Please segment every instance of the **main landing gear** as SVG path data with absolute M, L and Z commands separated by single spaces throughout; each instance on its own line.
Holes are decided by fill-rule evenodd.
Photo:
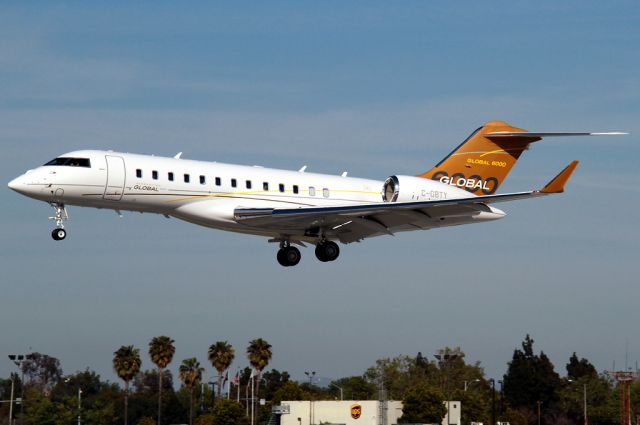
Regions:
M 292 247 L 288 241 L 281 241 L 280 248 L 277 254 L 277 259 L 279 264 L 285 267 L 295 266 L 300 262 L 301 256 L 299 249 L 293 246 Z M 315 250 L 315 254 L 318 259 L 323 262 L 328 262 L 336 260 L 338 258 L 340 251 L 339 247 L 335 242 L 329 241 L 322 241 L 317 244 Z
M 69 219 L 67 211 L 64 204 L 56 203 L 51 203 L 51 205 L 54 209 L 55 215 L 48 218 L 56 222 L 56 227 L 51 234 L 53 239 L 57 241 L 64 240 L 66 237 L 66 231 L 63 222 Z
M 315 250 L 315 254 L 318 259 L 323 262 L 328 262 L 336 260 L 338 258 L 340 251 L 339 246 L 335 242 L 329 241 L 324 241 L 317 244 Z
M 277 259 L 280 265 L 287 267 L 294 266 L 298 264 L 301 258 L 301 254 L 298 248 L 288 245 L 283 245 L 279 250 L 277 254 Z

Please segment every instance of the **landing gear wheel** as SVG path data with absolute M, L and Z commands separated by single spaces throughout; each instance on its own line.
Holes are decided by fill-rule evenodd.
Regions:
M 325 241 L 316 245 L 315 254 L 318 259 L 323 262 L 335 261 L 338 257 L 340 252 L 339 246 L 335 242 L 329 241 Z
M 64 240 L 66 237 L 66 232 L 65 230 L 61 228 L 56 228 L 58 229 L 54 229 L 51 234 L 53 239 L 57 241 L 62 240 Z
M 284 247 L 279 250 L 277 254 L 277 259 L 280 265 L 287 267 L 294 266 L 298 264 L 301 258 L 301 253 L 297 248 L 290 246 Z

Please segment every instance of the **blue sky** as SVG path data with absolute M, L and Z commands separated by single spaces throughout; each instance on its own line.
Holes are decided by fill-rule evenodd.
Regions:
M 195 355 L 204 363 L 207 346 L 217 340 L 229 340 L 242 353 L 249 339 L 264 337 L 274 346 L 273 366 L 301 377 L 306 369 L 331 378 L 361 373 L 379 357 L 432 352 L 443 346 L 461 346 L 471 361 L 480 360 L 491 378 L 501 376 L 514 349 L 529 332 L 561 371 L 573 351 L 590 359 L 601 370 L 624 365 L 626 340 L 631 363 L 640 358 L 637 328 L 639 210 L 640 6 L 636 1 L 606 2 L 332 2 L 105 3 L 73 2 L 0 5 L 0 140 L 5 161 L 0 174 L 4 182 L 66 151 L 91 147 L 170 156 L 183 150 L 183 157 L 296 169 L 306 164 L 313 171 L 381 179 L 393 174 L 415 174 L 428 169 L 484 121 L 500 119 L 533 131 L 627 131 L 633 134 L 621 138 L 551 139 L 534 145 L 517 164 L 501 191 L 527 190 L 541 186 L 574 158 L 582 161 L 564 195 L 503 205 L 508 217 L 500 222 L 379 238 L 344 247 L 339 262 L 321 265 L 307 249 L 298 268 L 283 269 L 275 262 L 275 248 L 262 239 L 219 232 L 156 216 L 72 208 L 68 239 L 62 244 L 50 240 L 49 206 L 1 189 L 0 267 L 3 271 L 0 320 L 3 324 L 2 353 L 37 350 L 60 358 L 66 373 L 90 367 L 112 380 L 111 355 L 122 344 L 134 344 L 144 351 L 151 337 L 167 333 L 177 341 L 176 362 Z M 0 361 L 0 375 L 7 376 L 12 364 Z

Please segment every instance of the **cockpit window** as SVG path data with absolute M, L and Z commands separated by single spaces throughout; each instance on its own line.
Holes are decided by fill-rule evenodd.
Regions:
M 52 160 L 43 165 L 50 166 L 63 166 L 82 167 L 89 168 L 91 167 L 89 158 L 76 158 L 64 157 L 60 157 Z

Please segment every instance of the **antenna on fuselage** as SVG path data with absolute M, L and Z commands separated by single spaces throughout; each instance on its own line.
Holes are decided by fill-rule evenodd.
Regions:
M 182 153 L 184 152 L 179 152 L 173 157 L 176 159 L 181 159 Z
M 346 171 L 344 171 L 341 175 L 341 177 L 347 177 L 348 172 Z
M 307 167 L 307 165 L 305 165 L 297 171 L 300 171 L 298 172 L 304 173 Z

